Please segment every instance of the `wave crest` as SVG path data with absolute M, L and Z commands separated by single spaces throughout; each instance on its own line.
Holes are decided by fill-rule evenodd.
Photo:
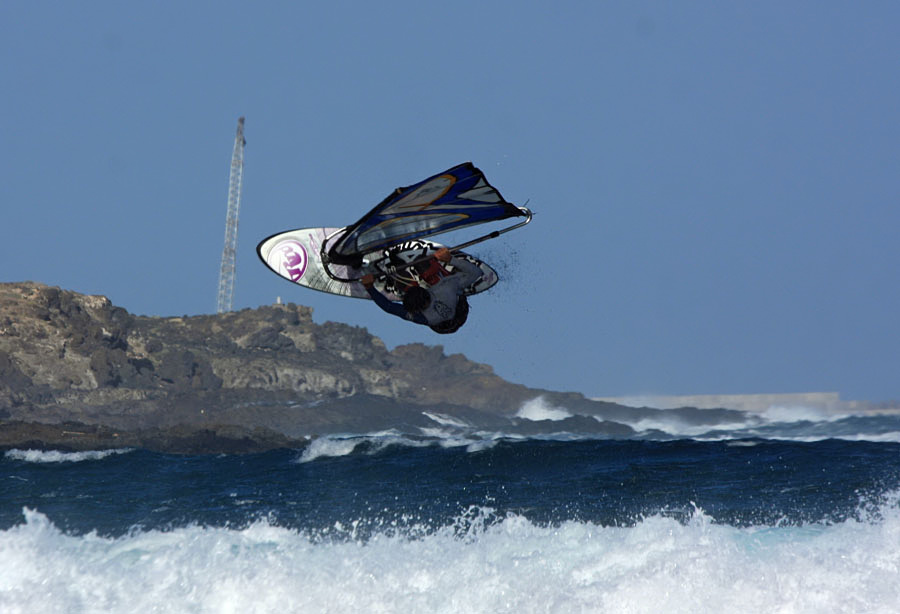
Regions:
M 135 450 L 129 448 L 115 449 L 92 451 L 67 452 L 52 450 L 47 451 L 30 449 L 26 450 L 14 449 L 7 451 L 4 455 L 6 459 L 35 463 L 53 463 L 76 462 L 95 460 L 100 460 L 110 456 L 129 453 Z
M 25 523 L 0 533 L 0 567 L 9 571 L 0 578 L 0 611 L 91 611 L 98 607 L 110 613 L 159 610 L 236 611 L 522 611 L 748 612 L 779 611 L 892 611 L 900 599 L 900 585 L 895 581 L 900 562 L 900 515 L 896 508 L 881 508 L 879 521 L 850 520 L 833 525 L 737 528 L 720 524 L 698 507 L 684 523 L 662 515 L 649 516 L 629 527 L 608 527 L 573 520 L 545 527 L 514 513 L 499 517 L 493 509 L 474 507 L 463 510 L 453 522 L 438 529 L 381 530 L 362 542 L 357 539 L 360 523 L 336 527 L 323 537 L 280 527 L 262 519 L 243 529 L 192 527 L 140 532 L 117 538 L 65 535 L 41 513 L 25 509 Z

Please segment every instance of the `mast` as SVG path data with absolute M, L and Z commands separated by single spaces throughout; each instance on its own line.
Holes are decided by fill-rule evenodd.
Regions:
M 244 123 L 244 117 L 239 117 L 230 170 L 225 235 L 220 271 L 217 298 L 217 313 L 232 311 L 235 274 L 235 270 L 237 235 L 243 171 L 243 152 L 246 142 L 243 135 Z

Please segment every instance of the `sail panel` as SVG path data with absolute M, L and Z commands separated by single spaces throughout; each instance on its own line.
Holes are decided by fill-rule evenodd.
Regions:
M 523 210 L 506 201 L 496 189 L 489 184 L 483 173 L 468 161 L 413 185 L 397 189 L 354 225 L 348 227 L 328 249 L 329 259 L 336 263 L 357 262 L 365 253 L 389 247 L 410 239 L 429 236 L 478 224 L 526 215 Z

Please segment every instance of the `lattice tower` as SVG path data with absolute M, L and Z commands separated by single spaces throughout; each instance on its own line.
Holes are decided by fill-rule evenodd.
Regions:
M 226 222 L 224 245 L 221 262 L 217 298 L 217 314 L 232 310 L 235 276 L 236 249 L 243 169 L 243 153 L 246 142 L 243 135 L 244 117 L 239 117 L 230 170 Z

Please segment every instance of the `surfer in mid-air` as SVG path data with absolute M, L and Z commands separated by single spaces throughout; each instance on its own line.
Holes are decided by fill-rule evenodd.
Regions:
M 374 287 L 375 276 L 371 274 L 364 275 L 360 281 L 376 304 L 384 311 L 415 323 L 428 326 L 434 331 L 441 334 L 455 333 L 466 321 L 469 309 L 464 290 L 476 282 L 482 275 L 482 270 L 476 265 L 460 257 L 453 257 L 449 249 L 444 247 L 437 250 L 420 272 L 421 277 L 431 285 L 427 288 L 415 285 L 405 290 L 402 303 L 392 302 Z
M 455 333 L 465 322 L 469 311 L 467 297 L 490 289 L 500 278 L 491 266 L 462 250 L 526 225 L 532 220 L 532 211 L 506 201 L 473 164 L 466 162 L 412 185 L 396 189 L 356 223 L 345 227 L 311 227 L 278 233 L 263 240 L 256 248 L 260 259 L 276 274 L 298 285 L 343 296 L 374 300 L 384 311 L 442 333 Z M 468 229 L 480 224 L 497 222 L 516 218 L 514 224 L 446 249 L 431 238 L 443 233 Z

